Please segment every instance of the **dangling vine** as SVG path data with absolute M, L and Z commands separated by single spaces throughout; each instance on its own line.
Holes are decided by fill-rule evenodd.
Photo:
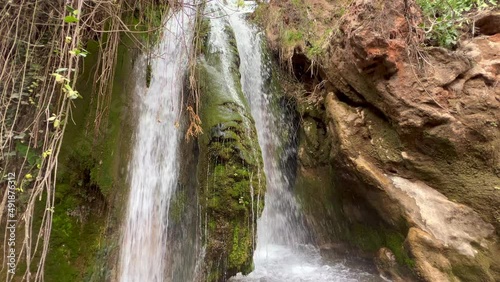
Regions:
M 169 8 L 183 5 L 181 0 L 72 0 L 68 1 L 52 0 L 10 0 L 0 2 L 0 105 L 0 184 L 3 194 L 0 204 L 0 222 L 3 228 L 4 241 L 1 273 L 5 273 L 6 282 L 21 279 L 28 281 L 43 281 L 44 268 L 48 251 L 55 203 L 56 183 L 59 156 L 66 127 L 72 121 L 72 110 L 77 107 L 81 98 L 90 100 L 95 109 L 93 125 L 95 138 L 99 137 L 105 127 L 110 104 L 118 47 L 123 36 L 129 37 L 136 46 L 149 54 L 154 43 L 150 41 L 161 27 L 162 19 L 155 21 L 150 15 L 156 7 L 165 7 L 159 12 L 164 16 Z M 86 47 L 88 41 L 97 41 L 99 48 L 97 64 L 95 69 L 93 93 L 90 97 L 82 97 L 76 84 L 82 71 L 83 62 L 89 53 Z M 9 225 L 14 223 L 17 236 L 14 241 L 9 241 Z M 135 21 L 132 25 L 123 21 L 124 15 L 133 15 Z M 7 255 L 12 247 L 15 251 L 11 269 Z M 141 40 L 139 35 L 145 35 L 149 40 Z M 22 273 L 10 270 L 22 268 Z M 41 222 L 35 221 L 40 216 Z

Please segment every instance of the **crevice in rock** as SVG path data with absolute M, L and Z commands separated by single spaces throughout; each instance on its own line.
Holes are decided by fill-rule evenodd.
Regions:
M 291 58 L 293 74 L 296 79 L 303 84 L 306 91 L 313 93 L 317 91 L 326 89 L 329 92 L 333 92 L 340 101 L 351 107 L 356 108 L 361 107 L 369 110 L 387 123 L 391 124 L 390 120 L 384 112 L 370 103 L 366 101 L 362 95 L 358 94 L 356 90 L 350 85 L 346 85 L 352 93 L 356 93 L 356 96 L 362 101 L 356 101 L 351 98 L 345 93 L 336 88 L 333 83 L 326 78 L 327 76 L 325 72 L 319 64 L 313 64 L 309 58 L 302 53 L 295 53 Z M 320 104 L 320 110 L 324 110 L 324 105 Z M 319 119 L 315 118 L 315 120 L 320 121 Z
M 293 74 L 298 81 L 302 83 L 307 91 L 313 92 L 319 83 L 320 84 L 324 80 L 325 74 L 318 65 L 313 64 L 307 56 L 302 53 L 295 53 L 291 59 L 292 64 L 291 66 Z
M 362 108 L 366 109 L 370 111 L 387 123 L 391 124 L 391 122 L 389 118 L 385 115 L 385 113 L 370 103 L 365 101 L 361 102 L 356 102 L 351 99 L 344 93 L 340 91 L 334 91 L 334 93 L 339 101 L 340 101 L 346 104 L 351 107 L 356 108 Z

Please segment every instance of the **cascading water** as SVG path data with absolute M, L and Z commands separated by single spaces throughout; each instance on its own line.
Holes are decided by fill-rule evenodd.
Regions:
M 188 52 L 193 30 L 193 8 L 186 5 L 177 11 L 170 13 L 161 42 L 155 52 L 158 56 L 151 59 L 152 78 L 148 89 L 144 80 L 137 82 L 135 90 L 138 116 L 132 160 L 129 166 L 130 188 L 127 213 L 124 226 L 119 265 L 119 281 L 142 281 L 165 281 L 167 270 L 168 255 L 166 251 L 169 204 L 177 185 L 177 179 L 179 174 L 178 155 L 179 142 L 181 135 L 178 126 L 180 99 L 184 85 L 184 76 L 187 66 Z M 138 72 L 146 70 L 146 60 L 143 55 L 137 61 L 135 67 Z
M 241 16 L 253 10 L 253 6 L 248 3 L 242 13 L 231 12 L 227 7 L 230 22 L 235 34 L 240 60 L 240 68 L 242 87 L 250 106 L 252 115 L 255 120 L 259 142 L 262 152 L 267 181 L 270 188 L 265 199 L 265 212 L 260 221 L 258 232 L 258 238 L 259 246 L 269 246 L 270 244 L 291 245 L 305 244 L 310 243 L 310 237 L 304 224 L 304 220 L 299 207 L 293 195 L 289 189 L 291 183 L 283 162 L 288 140 L 283 140 L 283 135 L 288 133 L 290 129 L 290 121 L 285 120 L 284 111 L 272 106 L 275 98 L 270 92 L 266 83 L 270 78 L 271 66 L 263 61 L 261 34 Z
M 196 248 L 175 246 L 169 249 L 174 239 L 182 242 L 183 238 L 166 238 L 173 233 L 168 224 L 170 203 L 178 184 L 180 135 L 178 123 L 181 96 L 187 62 L 187 51 L 193 29 L 194 9 L 184 8 L 171 14 L 166 26 L 162 41 L 157 49 L 158 57 L 151 59 L 152 78 L 149 89 L 142 83 L 136 84 L 138 115 L 134 149 L 129 169 L 130 183 L 130 193 L 119 262 L 119 281 L 194 281 L 196 276 L 185 273 L 192 272 Z M 216 18 L 211 20 L 210 48 L 221 54 L 222 77 L 232 76 L 234 71 L 228 56 L 234 47 L 225 33 L 226 28 L 233 28 L 240 60 L 241 83 L 253 116 L 263 157 L 268 191 L 266 195 L 264 212 L 258 223 L 257 249 L 254 256 L 255 270 L 246 277 L 238 276 L 232 279 L 248 281 L 354 281 L 376 281 L 377 277 L 339 263 L 325 262 L 314 247 L 303 216 L 291 190 L 291 174 L 283 158 L 292 149 L 282 136 L 290 133 L 290 121 L 286 120 L 285 111 L 276 105 L 277 100 L 270 90 L 271 66 L 264 59 L 261 46 L 261 36 L 255 28 L 246 21 L 245 14 L 253 10 L 254 2 L 246 1 L 243 9 L 237 7 L 240 0 L 227 4 L 216 2 L 208 3 L 209 10 L 216 15 L 227 14 L 227 19 L 221 20 Z M 244 98 L 238 97 L 237 85 L 227 85 L 232 99 L 237 101 Z M 136 61 L 137 72 L 143 72 L 146 67 L 146 58 L 142 57 Z M 252 196 L 252 208 L 259 205 Z M 186 251 L 190 254 L 180 254 L 179 250 Z
M 317 248 L 313 247 L 312 240 L 299 206 L 290 188 L 293 184 L 290 178 L 291 174 L 286 163 L 286 155 L 290 153 L 290 144 L 283 136 L 291 133 L 291 122 L 286 119 L 284 109 L 277 104 L 277 97 L 273 95 L 269 84 L 271 73 L 271 68 L 269 62 L 264 62 L 261 37 L 257 29 L 248 23 L 245 18 L 245 14 L 254 10 L 255 3 L 245 0 L 245 8 L 238 7 L 238 1 L 225 5 L 220 4 L 220 8 L 225 11 L 229 18 L 229 23 L 234 31 L 240 59 L 240 72 L 243 91 L 248 99 L 253 117 L 255 121 L 258 137 L 264 160 L 264 168 L 267 179 L 267 189 L 264 212 L 258 223 L 257 230 L 257 248 L 254 256 L 255 270 L 246 277 L 238 276 L 232 279 L 247 281 L 316 281 L 381 281 L 380 277 L 352 267 L 348 267 L 341 263 L 328 262 L 322 259 Z

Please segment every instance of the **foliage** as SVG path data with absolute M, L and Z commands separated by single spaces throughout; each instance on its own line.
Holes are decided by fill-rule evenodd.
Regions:
M 417 0 L 417 2 L 420 6 L 425 17 L 425 21 L 422 26 L 426 34 L 426 37 L 430 45 L 436 45 L 448 48 L 453 48 L 457 43 L 461 30 L 469 23 L 470 19 L 466 14 L 493 6 L 497 5 L 497 0 Z
M 285 45 L 288 46 L 293 46 L 303 39 L 303 35 L 300 31 L 292 29 L 291 29 L 283 31 L 285 32 L 283 36 Z

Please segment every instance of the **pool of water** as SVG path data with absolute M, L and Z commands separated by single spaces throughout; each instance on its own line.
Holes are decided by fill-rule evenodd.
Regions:
M 292 248 L 288 246 L 278 245 L 268 245 L 257 250 L 254 257 L 255 265 L 255 270 L 247 276 L 239 274 L 229 281 L 239 281 L 280 282 L 299 282 L 304 281 L 327 282 L 352 282 L 379 282 L 388 281 L 377 274 L 374 266 L 361 260 L 351 259 L 326 258 L 322 257 L 317 249 L 311 246 L 302 246 L 298 248 Z

